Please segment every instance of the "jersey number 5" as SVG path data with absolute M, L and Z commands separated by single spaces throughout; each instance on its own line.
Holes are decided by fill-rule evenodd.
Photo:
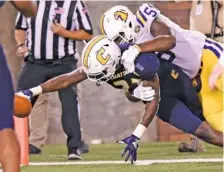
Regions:
M 107 53 L 106 57 L 103 56 L 105 52 L 105 49 L 102 47 L 101 47 L 96 56 L 97 60 L 103 65 L 105 65 L 109 60 L 111 56 L 108 54 Z
M 151 15 L 153 16 L 151 17 L 156 17 L 157 16 L 157 12 L 154 10 L 152 9 L 155 7 L 151 6 L 153 5 L 147 4 L 144 10 L 144 13 L 150 16 Z
M 144 10 L 144 13 L 150 16 L 151 15 L 153 16 L 151 17 L 156 17 L 157 16 L 157 12 L 153 10 L 148 7 L 147 6 Z

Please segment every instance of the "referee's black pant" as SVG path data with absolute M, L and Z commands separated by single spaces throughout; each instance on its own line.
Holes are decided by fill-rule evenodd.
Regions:
M 17 91 L 31 88 L 37 86 L 42 83 L 50 79 L 62 74 L 68 73 L 74 70 L 76 67 L 77 60 L 73 57 L 68 57 L 58 60 L 36 60 L 30 56 L 25 60 L 26 62 L 22 69 L 18 82 L 18 86 Z M 62 106 L 62 123 L 63 129 L 67 136 L 67 142 L 68 152 L 72 152 L 73 149 L 77 149 L 81 143 L 81 138 L 80 123 L 78 111 L 78 103 L 76 89 L 75 85 L 67 88 L 59 90 L 59 98 L 61 102 Z M 32 100 L 31 99 L 33 106 L 38 97 L 35 97 Z

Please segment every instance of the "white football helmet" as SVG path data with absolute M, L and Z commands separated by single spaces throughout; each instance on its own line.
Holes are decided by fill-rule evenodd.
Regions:
M 83 50 L 82 55 L 82 67 L 85 73 L 86 73 L 89 80 L 97 82 L 97 84 L 105 83 L 106 82 L 111 78 L 112 78 L 116 70 L 116 65 L 118 64 L 121 57 L 121 52 L 119 47 L 112 40 L 108 38 L 104 35 L 100 35 L 95 37 L 90 41 L 87 43 Z
M 106 35 L 116 43 L 118 44 L 126 42 L 132 43 L 135 41 L 135 37 L 139 28 L 139 26 L 137 22 L 136 17 L 127 7 L 123 6 L 114 6 L 105 12 L 101 18 L 100 25 L 100 27 L 101 33 Z

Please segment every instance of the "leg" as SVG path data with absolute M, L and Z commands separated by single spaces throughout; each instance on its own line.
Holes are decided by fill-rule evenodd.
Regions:
M 0 130 L 0 163 L 2 164 L 3 170 L 5 172 L 19 172 L 20 170 L 20 148 L 19 143 L 17 139 L 16 135 L 13 129 L 11 129 L 7 128 L 9 129 L 4 129 Z
M 223 132 L 223 92 L 217 89 L 211 90 L 209 86 L 209 77 L 215 65 L 217 64 L 218 58 L 213 52 L 208 49 L 204 50 L 203 49 L 203 54 L 202 58 L 203 66 L 201 74 L 202 90 L 201 88 L 200 95 L 203 109 L 203 113 L 205 118 L 210 125 L 215 129 Z
M 41 98 L 38 102 L 38 103 L 33 109 L 30 116 L 29 115 L 30 132 L 30 136 L 29 138 L 30 142 L 29 151 L 31 154 L 35 153 L 39 153 L 41 152 L 40 148 L 44 143 L 44 139 L 46 139 L 46 135 L 47 121 L 46 122 L 47 116 L 46 110 L 47 108 L 47 99 L 46 99 Z M 44 82 L 47 78 L 47 68 L 41 65 L 36 64 L 27 62 L 24 66 L 21 72 L 18 82 L 18 86 L 17 91 L 31 88 L 40 84 Z M 33 105 L 34 105 L 38 97 L 36 97 L 31 100 Z
M 83 130 L 81 127 L 81 141 L 82 139 L 81 144 L 79 148 L 80 155 L 81 154 L 88 153 L 89 151 L 89 147 L 87 143 L 85 143 L 83 136 Z M 81 121 L 82 108 L 81 99 L 82 101 L 81 93 L 80 89 L 81 91 L 81 89 L 79 85 L 77 85 L 77 89 L 78 101 L 78 110 L 79 118 Z
M 205 121 L 198 127 L 198 128 L 194 133 L 194 135 L 208 143 L 218 146 L 223 147 L 223 133 L 219 131 L 213 129 L 209 123 Z
M 41 151 L 40 149 L 46 144 L 48 125 L 48 118 L 47 114 L 48 96 L 45 94 L 41 94 L 43 95 L 40 95 L 35 104 L 32 112 L 29 119 L 30 132 L 29 141 L 30 147 L 30 151 L 29 149 L 30 154 L 41 153 Z
M 161 60 L 160 63 L 160 71 L 164 71 L 165 70 L 170 71 L 170 76 L 163 78 L 167 75 L 162 75 L 162 77 L 160 77 L 161 89 L 161 96 L 164 97 L 175 97 L 177 98 L 185 104 L 193 114 L 202 120 L 204 120 L 204 117 L 203 117 L 201 104 L 199 99 L 195 88 L 193 87 L 192 82 L 188 76 L 177 66 L 168 63 Z M 203 147 L 198 142 L 198 138 L 194 139 L 191 137 L 191 141 L 193 139 L 193 144 L 185 143 L 180 144 L 179 149 L 177 149 L 181 152 L 199 152 L 203 151 Z M 177 73 L 178 77 L 176 78 L 172 76 L 173 72 Z M 166 115 L 168 114 L 164 114 L 166 118 L 166 121 L 169 121 L 169 116 Z M 169 75 L 168 71 L 166 73 Z M 183 145 L 188 145 L 186 146 L 181 146 Z
M 68 158 L 69 160 L 75 159 L 79 159 L 82 157 L 80 157 L 78 149 L 81 145 L 81 133 L 79 116 L 78 111 L 78 103 L 76 89 L 77 88 L 70 87 L 65 89 L 59 90 L 59 98 L 62 104 L 62 125 L 63 129 L 67 136 L 67 144 L 69 157 Z M 66 73 L 73 71 L 75 68 L 74 62 L 70 61 L 72 62 L 65 62 L 60 65 L 56 66 L 52 69 L 52 73 L 51 77 L 53 77 Z
M 77 105 L 78 103 L 76 94 L 72 87 L 68 87 L 70 88 L 63 89 L 59 91 L 59 97 L 62 104 L 62 123 L 63 129 L 67 136 L 67 145 L 69 154 L 73 152 L 74 151 L 76 152 L 79 147 L 81 143 L 81 136 L 80 123 L 79 118 Z
M 175 98 L 162 98 L 161 103 L 160 101 L 160 106 L 158 114 L 158 117 L 166 122 L 179 129 L 187 133 L 190 133 L 196 136 L 209 143 L 219 146 L 221 146 L 220 139 L 221 138 L 223 137 L 221 132 L 217 132 L 216 130 L 212 129 L 210 125 L 208 123 L 206 126 L 206 122 L 204 122 L 194 115 L 182 102 Z M 207 132 L 208 129 L 211 132 Z
M 177 98 L 171 97 L 167 97 L 161 99 L 160 105 L 158 113 L 158 117 L 164 121 L 181 130 L 186 133 L 189 133 L 194 134 L 194 133 L 199 126 L 201 125 L 202 121 L 193 114 L 192 113 L 185 104 L 184 104 L 179 100 Z
M 201 103 L 199 99 L 198 94 L 195 87 L 194 88 L 192 82 L 190 79 L 185 73 L 181 72 L 179 72 L 180 74 L 180 78 L 183 88 L 181 92 L 180 100 L 188 107 L 193 114 L 203 121 L 205 120 L 204 115 L 203 117 L 202 107 Z M 190 141 L 188 142 L 183 142 L 179 144 L 178 148 L 179 152 L 201 152 L 206 151 L 200 143 L 198 138 L 192 135 L 191 134 Z M 201 84 L 196 84 L 196 86 L 199 86 Z
M 210 115 L 208 115 L 206 117 L 206 119 L 213 128 L 221 132 L 223 132 L 223 124 L 224 126 L 223 121 L 224 115 L 223 117 L 223 112 L 218 112 Z
M 18 141 L 13 129 L 14 129 L 13 116 L 13 107 L 14 93 L 11 76 L 8 68 L 6 62 L 2 48 L 0 46 L 0 96 L 1 94 L 0 101 L 0 162 L 3 168 L 3 172 L 19 172 L 20 170 L 20 149 Z

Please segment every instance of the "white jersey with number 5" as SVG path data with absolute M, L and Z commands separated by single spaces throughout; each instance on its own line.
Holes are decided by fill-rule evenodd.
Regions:
M 201 59 L 203 47 L 205 43 L 206 37 L 205 35 L 201 33 L 196 31 L 192 31 L 183 29 L 178 25 L 160 13 L 160 11 L 154 7 L 148 4 L 143 4 L 138 10 L 136 14 L 136 19 L 140 26 L 140 30 L 137 35 L 136 38 L 136 42 L 137 44 L 145 42 L 154 39 L 154 38 L 150 32 L 150 28 L 152 23 L 155 18 L 158 18 L 169 26 L 176 39 L 176 46 L 168 52 L 161 53 L 161 52 L 157 54 L 158 56 L 171 62 L 177 65 L 182 68 L 182 69 L 190 78 L 194 78 L 198 72 L 201 64 Z

